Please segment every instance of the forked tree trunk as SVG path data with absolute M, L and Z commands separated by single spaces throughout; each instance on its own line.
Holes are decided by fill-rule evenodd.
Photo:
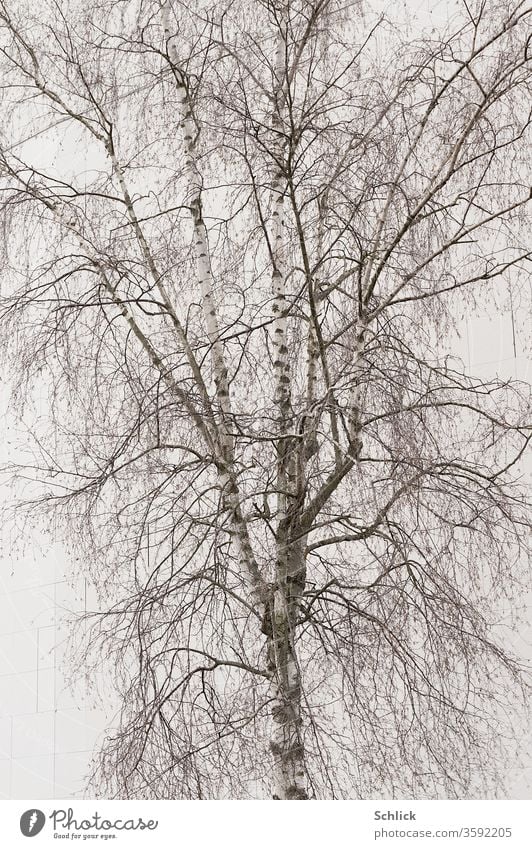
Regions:
M 292 438 L 287 435 L 292 431 L 291 374 L 287 340 L 287 322 L 288 304 L 286 295 L 285 212 L 286 177 L 283 167 L 285 148 L 283 137 L 283 116 L 286 98 L 286 43 L 282 33 L 276 50 L 274 106 L 271 121 L 275 139 L 275 160 L 271 187 L 272 221 L 271 244 L 273 303 L 274 402 L 277 413 L 277 532 L 274 590 L 266 598 L 263 581 L 254 559 L 240 506 L 238 492 L 231 470 L 233 459 L 233 443 L 230 434 L 232 416 L 227 372 L 214 303 L 209 245 L 202 213 L 202 181 L 198 166 L 196 149 L 197 133 L 185 73 L 180 65 L 172 34 L 170 2 L 166 0 L 161 9 L 168 52 L 172 63 L 178 94 L 178 114 L 184 152 L 187 201 L 193 221 L 197 276 L 201 287 L 204 317 L 209 338 L 218 406 L 219 472 L 222 490 L 232 518 L 234 540 L 240 553 L 256 603 L 264 607 L 263 630 L 267 637 L 268 670 L 272 697 L 272 730 L 270 746 L 273 760 L 273 799 L 307 799 L 305 760 L 301 728 L 301 677 L 295 649 L 295 630 L 305 579 L 305 566 L 301 544 L 293 545 L 290 539 L 302 470 L 297 461 Z

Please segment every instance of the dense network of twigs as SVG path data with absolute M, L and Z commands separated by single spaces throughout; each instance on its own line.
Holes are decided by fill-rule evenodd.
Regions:
M 283 647 L 297 662 L 296 684 L 285 687 L 299 741 L 287 755 L 303 757 L 309 796 L 320 798 L 462 796 L 499 793 L 524 675 L 495 625 L 526 583 L 529 526 L 521 469 L 530 437 L 529 388 L 520 382 L 475 376 L 451 353 L 455 322 L 462 310 L 523 291 L 529 271 L 530 11 L 522 2 L 449 3 L 450 19 L 418 34 L 391 8 L 357 0 L 224 0 L 218 3 L 147 0 L 44 0 L 40 5 L 20 0 L 0 4 L 0 63 L 3 127 L 0 143 L 0 212 L 4 237 L 0 318 L 16 403 L 35 398 L 46 412 L 28 421 L 19 468 L 12 470 L 31 516 L 40 509 L 68 536 L 76 562 L 99 588 L 101 612 L 92 616 L 91 647 L 111 661 L 122 707 L 95 766 L 93 792 L 124 797 L 260 797 L 269 796 L 272 705 L 281 627 L 272 612 L 276 591 L 287 608 Z

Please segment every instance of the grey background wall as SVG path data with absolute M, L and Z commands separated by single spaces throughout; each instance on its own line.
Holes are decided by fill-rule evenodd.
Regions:
M 71 687 L 68 682 L 70 666 L 65 656 L 68 640 L 67 618 L 73 613 L 86 610 L 90 589 L 82 578 L 73 587 L 64 577 L 64 555 L 59 547 L 54 547 L 44 556 L 37 551 L 21 560 L 3 559 L 0 587 L 0 798 L 69 798 L 81 795 L 85 776 L 96 740 L 105 724 L 105 710 L 97 706 L 96 681 L 85 680 L 81 674 Z

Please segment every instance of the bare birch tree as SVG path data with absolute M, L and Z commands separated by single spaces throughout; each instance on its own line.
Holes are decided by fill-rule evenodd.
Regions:
M 529 522 L 520 468 L 530 437 L 528 389 L 516 381 L 478 379 L 448 350 L 459 310 L 524 288 L 531 255 L 529 237 L 530 9 L 519 0 L 458 3 L 448 22 L 416 38 L 402 21 L 356 0 L 225 0 L 217 4 L 182 0 L 46 0 L 38 10 L 26 0 L 0 1 L 3 115 L 0 162 L 4 243 L 1 324 L 17 402 L 37 397 L 47 410 L 25 435 L 26 458 L 13 473 L 32 487 L 18 510 L 42 511 L 70 541 L 72 557 L 100 588 L 102 610 L 94 614 L 93 643 L 113 661 L 122 709 L 97 762 L 93 787 L 104 796 L 169 798 L 272 797 L 279 799 L 477 795 L 501 792 L 503 750 L 510 744 L 523 671 L 494 628 L 502 600 L 510 604 L 525 584 Z

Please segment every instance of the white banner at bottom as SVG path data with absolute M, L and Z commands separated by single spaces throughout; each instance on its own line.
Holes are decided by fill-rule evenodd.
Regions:
M 120 849 L 137 846 L 162 848 L 205 849 L 216 847 L 231 849 L 283 849 L 291 845 L 308 849 L 364 849 L 386 847 L 425 849 L 528 849 L 532 846 L 532 820 L 530 803 L 526 801 L 419 801 L 406 800 L 278 802 L 270 801 L 210 801 L 25 800 L 0 802 L 2 829 L 2 845 L 9 848 L 30 845 L 36 849 L 53 846 L 91 845 L 103 849 L 110 846 Z

